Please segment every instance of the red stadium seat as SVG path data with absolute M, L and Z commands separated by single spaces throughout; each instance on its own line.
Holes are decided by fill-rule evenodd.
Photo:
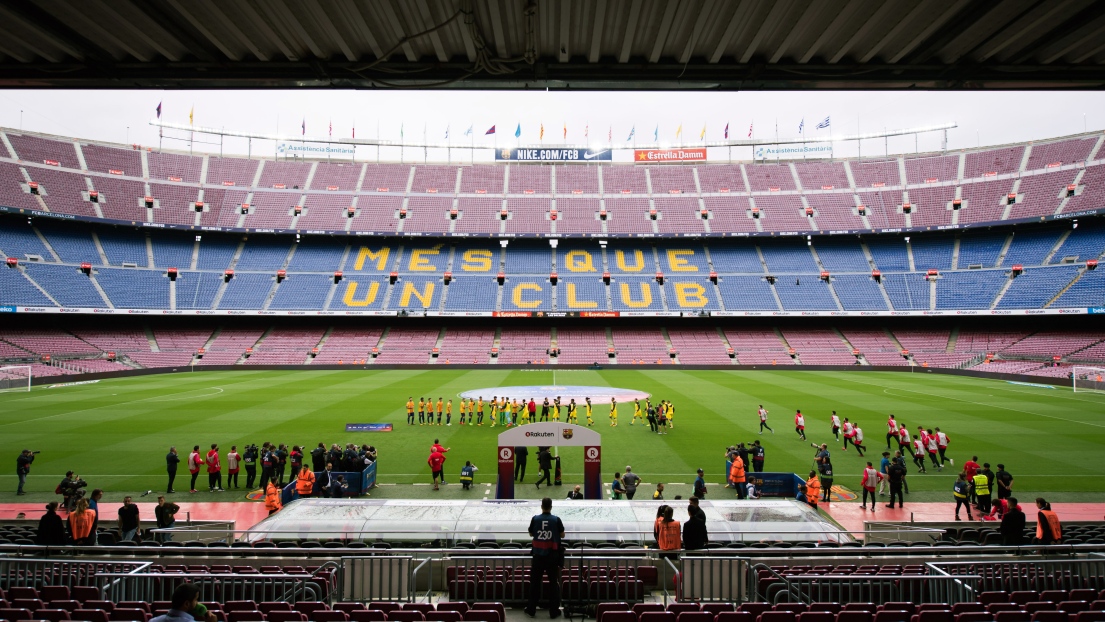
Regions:
M 735 603 L 702 603 L 702 611 L 717 614 L 723 612 L 731 612 L 736 610 Z
M 328 610 L 318 610 L 311 613 L 309 617 L 312 622 L 348 622 L 349 618 L 348 614 L 344 611 Z
M 112 622 L 147 622 L 151 616 L 149 612 L 136 608 L 127 608 L 117 607 L 110 613 L 109 617 Z
M 26 609 L 0 608 L 0 618 L 12 622 L 23 620 L 31 620 L 32 618 L 31 611 Z
M 52 585 L 50 586 L 43 586 L 39 591 L 39 598 L 47 602 L 60 601 L 66 601 L 72 599 L 71 592 L 68 586 L 60 585 Z
M 366 610 L 367 608 L 364 603 L 356 602 L 337 602 L 332 605 L 332 609 L 338 611 L 349 612 L 357 610 Z
M 620 611 L 605 611 L 596 622 L 638 622 L 637 616 L 631 611 L 618 610 Z
M 677 615 L 677 622 L 714 622 L 715 618 L 714 614 L 700 611 L 685 611 Z
M 1019 610 L 1015 611 L 1010 611 L 1007 610 L 994 613 L 995 622 L 1030 622 L 1031 618 L 1031 615 Z
M 1069 615 L 1060 611 L 1044 610 L 1033 612 L 1031 620 L 1033 622 L 1069 622 Z
M 71 619 L 68 611 L 63 609 L 42 609 L 34 612 L 35 619 L 46 620 L 50 622 L 60 622 L 67 621 Z
M 227 618 L 228 622 L 265 622 L 266 618 L 265 614 L 257 610 L 251 611 L 239 610 L 227 611 Z
M 292 604 L 280 601 L 267 601 L 259 603 L 256 609 L 267 615 L 272 612 L 277 611 L 283 611 L 288 612 L 293 610 Z
M 463 618 L 465 622 L 503 622 L 503 621 L 498 611 L 486 609 L 471 609 L 465 613 Z M 391 622 L 391 618 L 389 618 L 389 622 Z
M 742 611 L 724 611 L 718 613 L 715 622 L 755 622 L 754 616 L 751 613 Z
M 307 601 L 298 601 L 293 606 L 294 610 L 307 614 L 309 619 L 315 622 L 314 618 L 312 616 L 315 612 L 324 611 L 329 611 L 330 607 L 325 602 Z
M 351 622 L 387 622 L 387 616 L 384 612 L 377 610 L 348 610 L 346 612 L 349 616 Z
M 274 610 L 267 613 L 266 616 L 268 622 L 307 622 L 308 618 L 306 614 L 296 611 Z
M 638 618 L 639 622 L 677 622 L 677 618 L 675 614 L 665 611 L 660 612 L 654 611 L 648 611 L 641 614 Z
M 79 609 L 70 613 L 71 618 L 72 620 L 88 622 L 109 622 L 109 617 L 107 612 L 101 609 Z
M 454 611 L 459 613 L 463 616 L 469 609 L 468 603 L 463 602 L 439 602 L 437 606 L 437 611 Z
M 402 610 L 407 611 L 419 611 L 425 614 L 425 613 L 432 612 L 436 610 L 433 604 L 427 603 L 404 603 L 402 606 Z
M 460 612 L 454 611 L 432 611 L 424 614 L 425 618 L 427 622 L 462 622 L 463 616 Z
M 387 614 L 388 622 L 424 622 L 425 618 L 423 613 L 421 611 L 405 610 L 396 610 Z

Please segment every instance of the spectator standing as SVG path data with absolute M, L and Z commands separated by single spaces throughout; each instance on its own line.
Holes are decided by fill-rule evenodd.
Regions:
M 700 508 L 692 502 L 688 506 L 688 518 L 683 524 L 682 539 L 685 550 L 699 550 L 707 548 L 708 536 L 704 513 Z
M 237 452 L 236 445 L 232 445 L 231 451 L 227 454 L 227 465 L 228 469 L 227 484 L 227 489 L 232 486 L 236 489 L 239 488 L 239 476 L 241 460 L 241 455 Z
M 168 477 L 167 494 L 172 494 L 176 492 L 173 487 L 180 459 L 175 446 L 171 447 L 166 457 L 166 466 Z
M 693 485 L 693 495 L 701 499 L 706 499 L 707 487 L 704 478 L 704 470 L 700 468 L 697 471 L 697 476 Z
M 527 446 L 517 446 L 515 449 L 515 469 L 514 476 L 516 482 L 523 482 L 527 464 L 529 451 Z
M 524 611 L 531 618 L 536 616 L 536 611 L 542 589 L 544 578 L 548 577 L 548 590 L 550 618 L 554 619 L 561 616 L 560 605 L 560 576 L 564 561 L 564 553 L 562 542 L 565 532 L 564 526 L 560 518 L 552 514 L 552 499 L 546 496 L 541 502 L 541 513 L 532 517 L 528 529 L 532 539 L 531 546 L 531 558 L 530 595 Z
M 25 495 L 24 488 L 27 475 L 30 469 L 30 466 L 34 459 L 33 453 L 25 448 L 17 458 L 17 463 L 16 468 L 18 480 L 18 484 L 17 495 Z
M 887 478 L 889 482 L 890 496 L 889 504 L 886 507 L 893 509 L 895 497 L 897 497 L 899 510 L 904 507 L 903 487 L 906 476 L 906 469 L 904 465 L 892 460 L 887 468 Z
M 317 487 L 320 496 L 327 498 L 329 495 L 331 484 L 334 477 L 333 470 L 333 463 L 328 462 L 317 477 Z
M 971 512 L 971 506 L 969 502 L 970 490 L 971 489 L 968 483 L 966 472 L 958 474 L 958 478 L 953 485 L 953 496 L 956 502 L 955 517 L 956 522 L 961 520 L 959 513 L 960 507 L 965 506 L 968 518 L 968 520 L 973 520 Z
M 738 454 L 732 456 L 732 461 L 730 465 L 729 480 L 732 485 L 736 488 L 738 499 L 746 499 L 746 487 L 745 489 L 746 473 L 744 463 L 740 455 Z
M 209 480 L 209 492 L 223 491 L 222 485 L 221 466 L 217 444 L 213 443 L 206 457 L 206 462 Z
M 890 465 L 889 452 L 884 451 L 881 457 L 879 471 L 886 477 Z M 885 495 L 884 489 L 888 483 L 887 479 L 884 476 L 884 479 L 880 480 L 878 494 L 881 496 Z
M 256 469 L 258 458 L 258 450 L 256 445 L 252 444 L 246 447 L 242 462 L 246 470 L 247 476 L 247 480 L 246 489 L 252 489 L 256 480 Z
M 664 506 L 664 511 L 663 516 L 657 527 L 657 538 L 659 550 L 668 552 L 681 550 L 682 546 L 682 535 L 681 523 L 673 518 L 674 510 L 669 506 Z
M 89 508 L 94 514 L 94 521 L 91 536 L 91 540 L 90 544 L 98 544 L 98 527 L 99 513 L 98 504 L 103 496 L 103 490 L 98 488 L 97 489 L 93 489 L 89 496 Z
M 199 450 L 199 445 L 194 445 L 193 450 L 189 456 L 188 462 L 188 466 L 191 476 L 190 493 L 196 493 L 196 481 L 197 481 L 200 469 L 204 462 L 203 458 Z
M 1007 499 L 1011 497 L 1013 481 L 1013 477 L 1009 472 L 1005 470 L 1005 464 L 997 464 L 998 470 L 995 474 L 994 481 L 998 499 Z
M 61 546 L 66 544 L 66 539 L 63 521 L 56 511 L 58 506 L 58 502 L 51 502 L 45 505 L 46 511 L 40 519 L 36 536 L 36 544 L 43 546 Z
M 626 489 L 622 479 L 621 473 L 616 471 L 614 475 L 612 485 L 611 484 L 612 498 L 615 500 L 621 500 L 626 493 Z
M 641 478 L 637 474 L 632 472 L 631 467 L 627 465 L 624 476 L 622 478 L 626 493 L 626 498 L 629 500 L 633 500 L 638 486 L 641 482 Z
M 550 486 L 552 485 L 552 456 L 548 447 L 539 447 L 537 456 L 540 468 L 542 472 L 541 478 L 536 482 L 536 486 L 539 490 L 541 482 L 543 482 Z
M 1003 544 L 1007 546 L 1017 546 L 1023 544 L 1024 538 L 1023 533 L 1026 523 L 1026 516 L 1019 504 L 1016 498 L 1011 497 L 1007 498 L 1008 508 L 1001 520 L 1000 533 L 1002 534 Z
M 893 463 L 901 465 L 905 471 L 906 475 L 908 475 L 908 471 L 906 468 L 905 459 L 901 451 L 895 451 L 894 456 L 890 459 Z M 904 476 L 902 482 L 905 494 L 909 494 L 908 485 L 908 478 Z
M 123 504 L 118 510 L 118 525 L 121 535 L 121 540 L 134 542 L 140 527 L 140 515 L 138 506 L 132 502 L 132 497 L 128 495 L 124 497 Z
M 274 455 L 274 477 L 280 487 L 283 487 L 285 481 L 284 477 L 288 459 L 288 450 L 286 444 L 280 444 Z
M 94 510 L 90 509 L 88 500 L 84 499 L 80 499 L 76 502 L 76 506 L 69 516 L 70 531 L 74 544 L 79 545 L 95 545 L 93 526 L 96 519 L 96 514 Z
M 1053 512 L 1049 503 L 1044 498 L 1037 498 L 1036 503 L 1038 510 L 1038 516 L 1036 536 L 1037 543 L 1045 545 L 1054 544 L 1060 544 L 1062 540 L 1061 524 L 1057 515 Z
M 178 505 L 174 503 L 166 502 L 164 495 L 157 498 L 157 505 L 155 508 L 155 520 L 157 528 L 162 529 L 169 529 L 175 526 L 175 516 L 180 509 Z M 172 533 L 161 533 L 157 535 L 157 540 L 161 542 L 168 542 L 172 540 Z

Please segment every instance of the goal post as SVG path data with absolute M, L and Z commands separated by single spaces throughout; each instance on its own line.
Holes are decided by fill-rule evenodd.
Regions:
M 1073 380 L 1072 384 L 1074 392 L 1083 391 L 1101 391 L 1105 390 L 1105 367 L 1075 366 L 1072 372 L 1073 376 Z
M 30 391 L 31 387 L 32 371 L 32 366 L 0 366 L 0 392 Z

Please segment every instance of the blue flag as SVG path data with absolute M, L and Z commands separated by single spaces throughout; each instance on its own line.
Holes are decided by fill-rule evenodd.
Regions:
M 822 129 L 830 127 L 831 123 L 831 117 L 828 115 L 825 119 L 816 126 L 817 129 Z
M 658 141 L 658 125 L 657 125 L 654 130 L 654 141 Z
M 464 134 L 465 136 L 469 136 L 471 135 L 473 130 L 473 126 L 471 124 L 467 130 L 466 130 Z
M 517 139 L 518 136 L 519 138 L 521 134 L 520 123 L 519 123 L 516 128 L 516 130 L 514 134 Z
M 800 122 L 798 130 L 800 134 L 803 133 L 804 127 L 804 117 Z
M 156 114 L 158 119 L 160 119 L 162 110 L 162 104 L 160 101 L 156 109 Z
M 633 126 L 627 138 L 627 142 L 631 141 L 634 138 L 635 134 L 635 126 Z

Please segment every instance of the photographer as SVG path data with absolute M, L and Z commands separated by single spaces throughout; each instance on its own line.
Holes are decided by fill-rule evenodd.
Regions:
M 256 480 L 257 470 L 256 471 L 259 454 L 258 449 L 254 443 L 246 447 L 243 457 L 243 463 L 246 470 L 247 478 L 246 489 L 252 489 Z
M 18 486 L 17 495 L 24 495 L 24 486 L 26 481 L 26 477 L 34 460 L 35 456 L 38 452 L 25 449 L 17 459 L 17 466 Z
M 87 482 L 82 479 L 72 471 L 68 471 L 66 476 L 56 488 L 54 493 L 63 495 L 63 505 L 68 512 L 72 512 L 76 505 L 77 501 L 83 498 L 86 492 L 83 489 L 87 487 Z

